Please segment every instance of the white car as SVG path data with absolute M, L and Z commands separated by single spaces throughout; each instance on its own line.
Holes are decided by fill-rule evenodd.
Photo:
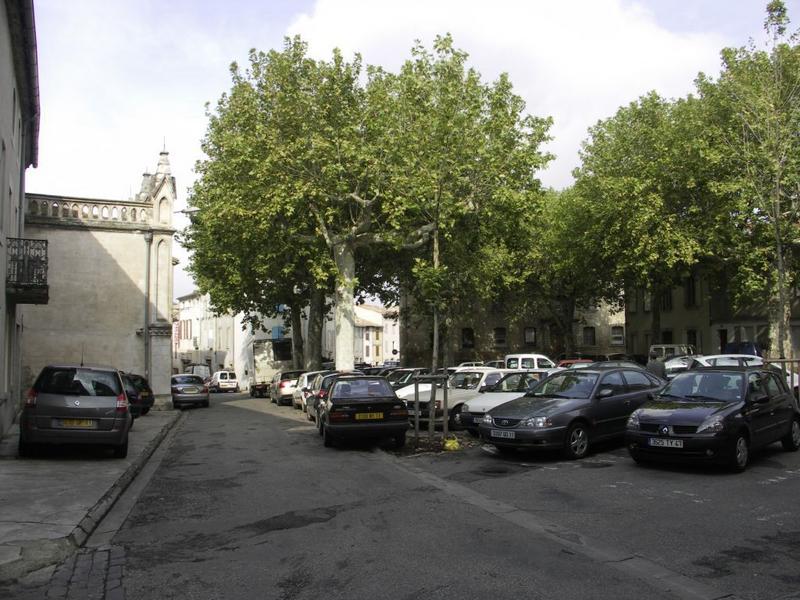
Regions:
M 303 411 L 304 413 L 307 412 L 307 399 L 311 393 L 310 387 L 316 375 L 328 371 L 312 371 L 301 374 L 298 378 L 297 382 L 292 394 L 293 398 L 293 406 Z
M 505 369 L 556 369 L 556 364 L 548 357 L 541 354 L 510 354 L 505 356 Z
M 519 371 L 521 372 L 508 373 L 496 384 L 469 398 L 461 405 L 461 410 L 454 421 L 472 433 L 477 435 L 479 424 L 488 410 L 524 395 L 542 379 L 547 376 L 547 372 Z
M 763 358 L 755 355 L 739 354 L 721 354 L 719 355 L 699 356 L 693 357 L 693 361 L 689 367 L 702 366 L 720 367 L 729 366 L 760 366 L 765 364 Z M 787 369 L 779 363 L 771 362 L 766 364 L 772 368 L 786 373 L 787 383 L 797 398 L 800 388 L 800 375 L 796 372 L 792 372 L 792 366 Z

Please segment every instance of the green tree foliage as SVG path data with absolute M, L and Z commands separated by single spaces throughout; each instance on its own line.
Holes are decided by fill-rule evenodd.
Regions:
M 791 289 L 798 284 L 798 202 L 800 195 L 800 53 L 796 36 L 787 37 L 788 19 L 784 3 L 776 0 L 768 4 L 765 28 L 770 36 L 770 46 L 762 51 L 753 46 L 725 49 L 722 53 L 723 70 L 716 80 L 701 74 L 698 78 L 697 85 L 704 109 L 704 127 L 700 133 L 708 147 L 707 158 L 713 175 L 713 191 L 720 204 L 719 217 L 725 226 L 718 229 L 719 255 L 724 261 L 723 275 L 737 307 L 768 306 L 772 333 L 770 355 L 785 356 L 789 350 L 789 322 L 791 310 Z

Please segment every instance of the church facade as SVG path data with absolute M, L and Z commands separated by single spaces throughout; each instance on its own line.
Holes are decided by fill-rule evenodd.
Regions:
M 68 197 L 40 194 L 27 194 L 26 237 L 47 240 L 49 253 L 49 304 L 25 306 L 22 312 L 22 380 L 29 385 L 43 366 L 56 363 L 111 365 L 124 371 L 143 375 L 149 380 L 158 401 L 165 401 L 170 395 L 173 282 L 172 242 L 175 231 L 172 224 L 173 207 L 176 199 L 175 179 L 171 174 L 167 152 L 162 151 L 155 174 L 144 173 L 140 192 L 128 201 Z

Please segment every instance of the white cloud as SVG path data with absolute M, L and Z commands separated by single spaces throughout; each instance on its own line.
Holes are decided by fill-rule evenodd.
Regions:
M 298 34 L 308 41 L 312 55 L 326 58 L 335 46 L 347 53 L 361 52 L 366 62 L 396 69 L 409 54 L 414 38 L 429 46 L 437 34 L 451 32 L 457 46 L 469 52 L 471 63 L 490 81 L 503 71 L 508 72 L 517 92 L 526 100 L 529 113 L 554 117 L 550 149 L 558 158 L 542 176 L 543 183 L 562 188 L 571 182 L 570 172 L 578 163 L 577 152 L 589 126 L 615 112 L 618 107 L 653 89 L 667 97 L 679 97 L 691 91 L 693 79 L 700 70 L 715 73 L 719 67 L 719 51 L 725 44 L 722 36 L 714 33 L 674 34 L 659 26 L 651 14 L 638 5 L 626 5 L 618 0 L 562 0 L 558 2 L 499 0 L 491 2 L 466 2 L 462 0 L 408 0 L 394 4 L 369 0 L 319 0 L 311 11 L 299 16 L 289 28 L 290 34 Z

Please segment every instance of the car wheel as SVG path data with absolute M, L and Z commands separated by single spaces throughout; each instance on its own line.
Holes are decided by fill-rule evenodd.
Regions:
M 210 401 L 207 399 L 202 402 L 201 406 L 207 408 L 210 406 Z
M 333 447 L 334 441 L 332 436 L 327 428 L 323 426 L 322 429 L 323 443 L 325 447 Z
M 406 432 L 402 432 L 401 434 L 394 436 L 394 447 L 397 449 L 401 449 L 405 446 L 406 442 Z
M 150 407 L 145 407 L 141 409 L 141 414 L 144 415 L 148 414 L 150 410 Z
M 461 411 L 461 404 L 459 404 L 450 411 L 449 415 L 448 426 L 450 431 L 458 430 L 462 429 L 460 422 L 457 422 L 456 417 Z
M 629 454 L 632 459 L 638 464 L 640 465 L 646 463 L 646 461 L 638 451 L 632 450 L 629 449 Z
M 582 422 L 576 422 L 571 425 L 567 432 L 564 450 L 565 455 L 570 459 L 580 459 L 584 457 L 588 454 L 590 443 L 589 426 Z
M 785 451 L 797 451 L 800 447 L 800 418 L 795 417 L 792 422 L 790 431 L 780 440 Z
M 23 441 L 21 436 L 18 443 L 18 453 L 19 457 L 26 458 L 34 456 L 36 447 L 33 443 Z
M 745 434 L 739 433 L 736 437 L 732 448 L 730 466 L 736 472 L 741 472 L 746 469 L 749 461 L 749 443 Z
M 113 450 L 113 454 L 115 458 L 126 458 L 128 453 L 128 439 L 126 435 L 125 441 L 121 445 L 114 446 Z

